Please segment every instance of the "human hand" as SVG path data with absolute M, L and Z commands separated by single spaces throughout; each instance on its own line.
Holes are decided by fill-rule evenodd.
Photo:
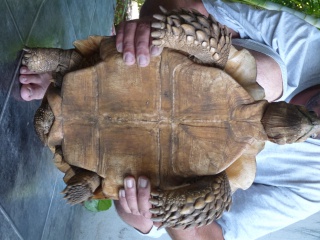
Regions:
M 129 176 L 124 179 L 124 189 L 120 189 L 119 194 L 119 201 L 114 201 L 117 210 L 119 215 L 124 221 L 138 230 L 143 233 L 148 233 L 151 229 L 154 223 L 150 219 L 152 215 L 149 210 L 151 208 L 151 204 L 149 202 L 151 189 L 150 182 L 146 177 L 139 177 L 137 184 L 133 177 Z
M 162 48 L 152 46 L 152 42 L 150 34 L 151 28 L 151 24 L 152 18 L 148 17 L 137 19 L 138 20 L 127 21 L 120 23 L 117 29 L 116 42 L 116 46 L 118 51 L 123 53 L 123 58 L 124 62 L 128 65 L 133 65 L 137 59 L 138 66 L 144 67 L 148 65 L 150 61 L 150 56 L 157 56 L 161 54 Z

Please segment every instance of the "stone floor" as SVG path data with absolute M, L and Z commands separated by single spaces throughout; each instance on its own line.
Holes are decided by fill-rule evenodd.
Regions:
M 13 240 L 18 239 L 33 240 L 42 239 L 49 240 L 64 239 L 68 240 L 75 239 L 97 240 L 102 239 L 142 239 L 138 234 L 120 220 L 113 208 L 107 212 L 99 213 L 93 213 L 88 211 L 81 206 L 71 206 L 66 204 L 59 193 L 64 187 L 61 174 L 54 166 L 51 160 L 52 154 L 40 142 L 35 134 L 33 127 L 33 115 L 39 105 L 39 101 L 23 102 L 19 95 L 19 83 L 17 78 L 21 55 L 22 46 L 34 46 L 70 48 L 73 40 L 85 38 L 89 35 L 108 35 L 111 31 L 115 0 L 34 0 L 30 1 L 12 0 L 1 0 L 0 9 L 1 42 L 0 49 L 0 154 L 0 240 Z M 269 236 L 263 239 L 319 239 L 318 227 L 320 218 L 319 214 L 292 227 Z M 170 239 L 166 236 L 160 239 Z

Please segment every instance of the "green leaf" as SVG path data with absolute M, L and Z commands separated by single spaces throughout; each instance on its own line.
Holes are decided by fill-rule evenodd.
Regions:
M 109 209 L 112 205 L 112 200 L 108 199 L 103 199 L 105 200 L 93 200 L 85 201 L 84 204 L 85 208 L 90 211 L 95 212 L 105 211 Z
M 110 199 L 106 199 L 104 200 L 99 200 L 98 205 L 98 211 L 105 211 L 109 209 L 112 205 L 112 201 Z

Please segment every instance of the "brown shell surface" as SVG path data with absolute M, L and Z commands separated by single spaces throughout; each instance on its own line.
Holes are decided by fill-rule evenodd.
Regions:
M 102 42 L 101 51 L 102 62 L 92 67 L 70 73 L 65 76 L 62 88 L 62 125 L 63 139 L 62 146 L 64 158 L 69 164 L 96 172 L 104 179 L 102 188 L 105 195 L 111 198 L 117 198 L 119 189 L 126 175 L 144 175 L 150 178 L 153 186 L 159 186 L 163 189 L 172 188 L 183 183 L 182 179 L 196 176 L 217 174 L 227 168 L 243 155 L 247 149 L 256 149 L 248 153 L 254 176 L 255 170 L 255 154 L 262 148 L 257 146 L 257 140 L 265 140 L 265 133 L 260 122 L 265 101 L 256 102 L 231 76 L 221 70 L 196 64 L 180 53 L 165 48 L 161 56 L 152 58 L 149 66 L 141 68 L 136 65 L 127 66 L 123 63 L 122 56 L 116 50 L 113 40 L 107 39 Z M 244 166 L 238 163 L 231 173 L 235 174 Z

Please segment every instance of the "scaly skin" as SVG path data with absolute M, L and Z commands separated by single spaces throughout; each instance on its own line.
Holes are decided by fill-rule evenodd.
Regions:
M 219 175 L 202 177 L 196 181 L 187 186 L 185 186 L 173 190 L 159 191 L 155 191 L 150 194 L 154 197 L 149 201 L 154 205 L 150 212 L 157 216 L 151 219 L 156 222 L 162 222 L 161 228 L 169 227 L 180 228 L 198 227 L 212 223 L 215 220 L 221 217 L 222 213 L 230 208 L 231 204 L 231 191 L 228 179 L 226 173 L 222 171 Z
M 202 64 L 218 67 L 223 69 L 227 61 L 231 45 L 231 33 L 229 33 L 227 28 L 218 23 L 211 15 L 207 18 L 199 13 L 195 12 L 183 11 L 175 12 L 175 11 L 168 13 L 165 9 L 161 8 L 163 15 L 159 14 L 155 14 L 154 17 L 157 21 L 152 23 L 152 26 L 155 30 L 150 34 L 154 39 L 152 43 L 157 46 L 175 49 L 189 54 L 196 61 Z
M 94 192 L 98 187 L 101 183 L 101 179 L 98 174 L 93 172 L 82 169 L 77 169 L 75 175 L 67 182 L 67 186 L 62 192 L 66 196 L 63 198 L 67 199 L 68 203 L 72 204 L 73 205 L 88 200 L 92 197 Z
M 42 142 L 46 145 L 47 145 L 48 141 L 48 136 L 49 132 L 54 120 L 54 115 L 45 97 L 41 105 L 36 112 L 34 118 L 34 122 L 35 130 L 38 136 Z

